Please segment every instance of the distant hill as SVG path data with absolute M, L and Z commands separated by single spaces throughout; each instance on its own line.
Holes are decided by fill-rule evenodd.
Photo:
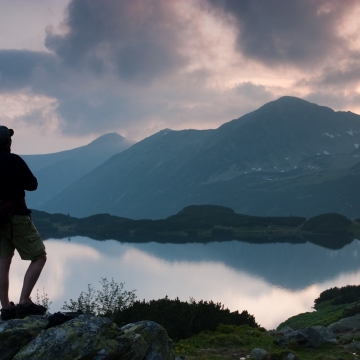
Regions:
M 96 139 L 87 145 L 75 149 L 48 154 L 40 155 L 21 155 L 37 178 L 39 185 L 37 191 L 27 193 L 26 198 L 28 206 L 38 208 L 44 203 L 95 168 L 115 154 L 119 153 L 130 147 L 134 142 L 128 140 L 116 133 L 108 133 Z
M 352 218 L 360 217 L 360 131 L 360 116 L 350 112 L 336 112 L 327 107 L 321 106 L 293 97 L 281 97 L 238 119 L 228 122 L 214 130 L 192 130 L 174 131 L 166 129 L 139 142 L 126 151 L 116 155 L 53 198 L 40 208 L 46 211 L 68 213 L 77 216 L 87 216 L 98 213 L 105 213 L 137 219 L 142 218 L 158 219 L 174 214 L 190 204 L 212 204 L 230 207 L 243 214 L 267 216 L 285 216 L 292 215 L 309 217 L 323 213 L 336 212 Z
M 194 205 L 185 208 L 178 213 L 165 219 L 153 220 L 148 219 L 134 220 L 107 214 L 99 214 L 83 218 L 76 218 L 62 214 L 51 214 L 33 209 L 32 219 L 44 239 L 51 237 L 60 238 L 79 235 L 86 236 L 99 240 L 112 239 L 128 242 L 146 242 L 150 241 L 179 243 L 219 241 L 223 240 L 236 239 L 252 243 L 274 243 L 278 242 L 299 243 L 304 243 L 308 241 L 327 248 L 338 249 L 352 242 L 355 235 L 357 236 L 360 229 L 360 223 L 351 221 L 340 214 L 324 214 L 307 220 L 301 217 L 264 217 L 243 215 L 235 213 L 232 209 L 220 206 L 208 205 Z

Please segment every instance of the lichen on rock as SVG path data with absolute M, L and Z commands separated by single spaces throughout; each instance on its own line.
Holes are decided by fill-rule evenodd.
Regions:
M 88 359 L 114 359 L 116 355 L 121 355 L 126 353 L 131 347 L 131 342 L 117 326 L 110 320 L 106 318 L 99 318 L 89 315 L 84 315 L 63 324 L 61 326 L 55 327 L 43 332 L 20 351 L 14 358 L 15 360 L 48 359 L 56 359 L 70 360 L 87 358 Z
M 149 346 L 149 348 L 144 359 L 145 360 L 171 360 L 175 358 L 175 355 L 173 351 L 173 346 L 172 342 L 169 338 L 167 332 L 163 327 L 156 323 L 152 321 L 140 321 L 135 323 L 126 325 L 121 328 L 127 336 L 131 336 L 133 334 L 139 334 L 145 341 Z
M 5 360 L 12 359 L 16 353 L 17 353 L 25 346 L 31 341 L 39 335 L 43 329 L 47 326 L 48 322 L 46 317 L 40 316 L 30 316 L 23 319 L 15 319 L 0 323 L 0 360 Z
M 125 360 L 173 360 L 175 356 L 172 350 L 172 344 L 165 329 L 153 322 L 145 321 L 127 325 L 122 330 L 108 318 L 96 317 L 88 314 L 84 314 L 74 319 L 55 327 L 42 331 L 47 325 L 47 319 L 25 319 L 23 323 L 14 323 L 8 322 L 0 328 L 0 337 L 8 331 L 8 335 L 18 333 L 24 328 L 29 329 L 25 344 L 23 341 L 11 354 L 4 356 L 1 351 L 0 359 L 29 360 L 41 359 L 46 360 L 54 359 L 71 360 L 83 359 L 106 360 L 114 359 Z

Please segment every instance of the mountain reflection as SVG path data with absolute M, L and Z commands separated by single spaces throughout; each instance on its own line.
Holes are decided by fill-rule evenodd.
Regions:
M 222 303 L 232 311 L 245 309 L 255 316 L 257 322 L 268 328 L 273 328 L 292 315 L 311 310 L 315 298 L 324 290 L 331 287 L 359 283 L 360 273 L 357 256 L 360 245 L 358 239 L 338 251 L 325 249 L 309 243 L 296 245 L 286 244 L 251 244 L 235 241 L 201 244 L 162 244 L 156 243 L 132 244 L 115 241 L 98 241 L 83 237 L 73 237 L 69 243 L 68 238 L 61 240 L 49 240 L 45 242 L 49 259 L 37 285 L 41 294 L 43 286 L 52 303 L 51 312 L 59 311 L 62 305 L 71 298 L 77 299 L 81 291 L 86 291 L 88 283 L 98 289 L 101 277 L 113 278 L 117 282 L 125 282 L 125 290 L 137 289 L 137 299 L 158 299 L 167 295 L 171 298 L 179 297 L 182 301 L 193 297 L 197 300 L 211 300 Z M 23 261 L 16 255 L 11 270 L 11 284 L 10 293 L 12 301 L 17 301 L 22 283 L 22 278 L 28 263 Z
M 238 271 L 243 271 L 263 279 L 271 284 L 293 290 L 301 289 L 315 283 L 323 282 L 340 274 L 359 270 L 358 252 L 360 256 L 360 241 L 356 239 L 352 243 L 339 250 L 332 250 L 309 243 L 301 244 L 278 243 L 272 244 L 251 244 L 238 241 L 214 242 L 203 244 L 199 243 L 177 244 L 160 244 L 155 242 L 139 244 L 126 244 L 126 245 L 151 254 L 156 257 L 172 262 L 219 262 Z M 100 252 L 107 252 L 108 248 L 101 245 L 95 245 Z M 108 252 L 107 256 L 116 256 L 116 253 Z

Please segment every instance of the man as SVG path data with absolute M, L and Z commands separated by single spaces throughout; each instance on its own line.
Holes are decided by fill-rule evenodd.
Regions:
M 31 211 L 27 208 L 25 201 L 25 190 L 32 191 L 37 190 L 37 180 L 21 157 L 11 153 L 12 138 L 14 131 L 4 126 L 0 125 L 0 211 L 4 214 L 9 214 L 9 221 L 2 222 L 0 225 L 0 288 L 1 316 L 2 320 L 7 320 L 15 318 L 23 318 L 28 315 L 43 314 L 48 310 L 43 306 L 35 304 L 31 301 L 30 295 L 41 273 L 46 261 L 46 254 L 44 245 L 40 236 L 30 218 Z M 31 262 L 25 275 L 19 302 L 15 307 L 14 303 L 9 301 L 9 271 L 15 248 L 23 260 L 30 260 Z

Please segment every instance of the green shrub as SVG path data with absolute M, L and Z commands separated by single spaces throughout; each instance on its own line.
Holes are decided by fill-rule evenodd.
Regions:
M 66 301 L 61 309 L 66 310 L 75 311 L 80 310 L 92 313 L 98 316 L 105 316 L 113 319 L 116 313 L 122 311 L 133 304 L 136 297 L 135 290 L 131 291 L 123 291 L 124 283 L 116 283 L 112 277 L 111 283 L 105 278 L 101 278 L 100 284 L 102 285 L 102 290 L 95 290 L 89 283 L 87 292 L 81 292 L 77 300 L 70 299 L 70 305 Z
M 322 292 L 319 297 L 315 301 L 315 309 L 321 303 L 330 300 L 332 305 L 338 305 L 360 301 L 360 286 L 352 285 L 346 285 L 348 286 L 338 288 L 338 287 L 331 288 Z
M 353 316 L 359 313 L 360 313 L 360 303 L 355 303 L 350 306 L 345 308 L 343 311 L 343 315 L 344 317 L 348 317 Z
M 231 312 L 220 303 L 209 302 L 201 300 L 197 302 L 193 299 L 188 302 L 181 301 L 177 298 L 172 300 L 167 297 L 158 300 L 142 301 L 135 301 L 128 307 L 122 311 L 116 311 L 114 315 L 114 321 L 120 326 L 125 324 L 142 320 L 150 320 L 158 323 L 166 329 L 170 337 L 176 340 L 188 338 L 205 330 L 209 330 L 214 331 L 219 324 L 240 325 L 248 325 L 254 327 L 259 327 L 253 316 L 246 311 L 240 313 L 237 311 Z
M 38 305 L 41 305 L 45 307 L 47 309 L 47 313 L 49 313 L 50 306 L 52 303 L 49 299 L 48 295 L 45 291 L 45 289 L 43 286 L 43 293 L 41 294 L 39 294 L 39 289 L 37 289 L 36 297 L 36 301 L 34 302 Z

